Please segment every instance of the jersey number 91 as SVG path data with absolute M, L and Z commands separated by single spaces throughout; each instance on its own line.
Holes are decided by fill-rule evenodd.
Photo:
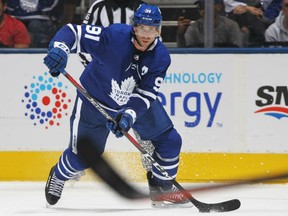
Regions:
M 101 38 L 97 35 L 100 35 L 102 31 L 102 28 L 100 27 L 88 25 L 86 27 L 86 32 L 84 36 L 84 37 L 92 40 L 99 41 L 100 39 Z

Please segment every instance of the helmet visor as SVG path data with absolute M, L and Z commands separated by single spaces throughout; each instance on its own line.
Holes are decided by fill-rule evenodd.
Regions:
M 140 25 L 138 25 L 134 27 L 135 35 L 139 36 L 150 37 L 158 37 L 160 34 L 159 28 L 154 26 Z

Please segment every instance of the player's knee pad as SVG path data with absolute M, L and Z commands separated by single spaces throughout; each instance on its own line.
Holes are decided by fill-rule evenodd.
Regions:
M 174 153 L 175 154 L 179 155 L 181 150 L 182 144 L 182 139 L 180 135 L 175 128 L 171 128 L 173 129 L 170 132 L 169 130 L 168 137 L 170 141 L 169 146 L 169 147 Z
M 179 156 L 181 149 L 182 143 L 182 139 L 180 135 L 175 128 L 172 128 L 167 131 L 163 133 L 154 140 L 153 139 L 153 143 L 155 147 L 155 151 L 158 152 L 161 157 L 168 158 L 173 158 Z
M 86 163 L 81 160 L 81 159 L 77 154 L 73 153 L 71 147 L 69 147 L 63 152 L 57 164 L 55 170 L 56 177 L 62 180 L 67 180 L 72 178 L 78 174 L 81 171 L 89 167 Z

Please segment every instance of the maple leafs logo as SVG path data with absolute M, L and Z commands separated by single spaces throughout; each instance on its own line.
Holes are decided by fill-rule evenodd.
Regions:
M 117 104 L 121 106 L 127 103 L 128 100 L 135 87 L 136 83 L 133 77 L 128 77 L 128 78 L 122 81 L 120 87 L 119 84 L 113 78 L 111 81 L 111 92 L 109 95 Z
M 20 6 L 23 10 L 29 12 L 27 13 L 34 12 L 37 10 L 39 4 L 39 0 L 21 0 L 20 2 Z

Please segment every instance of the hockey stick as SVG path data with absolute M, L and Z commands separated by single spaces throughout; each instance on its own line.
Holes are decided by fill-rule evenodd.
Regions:
M 94 172 L 99 177 L 120 195 L 128 199 L 144 199 L 149 197 L 149 196 L 139 192 L 136 190 L 131 186 L 117 173 L 116 172 L 101 155 L 98 150 L 89 139 L 83 137 L 79 139 L 77 147 L 78 153 L 82 160 L 86 162 Z
M 233 199 L 228 201 L 217 203 L 210 204 L 201 202 L 196 199 L 189 193 L 175 180 L 171 177 L 169 175 L 165 169 L 155 161 L 153 157 L 146 151 L 145 151 L 139 143 L 127 132 L 123 131 L 121 131 L 126 138 L 142 153 L 143 157 L 144 157 L 148 159 L 152 162 L 153 166 L 159 170 L 163 176 L 167 177 L 173 184 L 176 187 L 180 190 L 182 194 L 186 196 L 186 197 L 192 204 L 198 208 L 200 212 L 224 212 L 231 211 L 235 210 L 239 208 L 241 204 L 239 200 L 237 199 Z M 77 88 L 77 89 L 87 100 L 91 102 L 91 103 L 102 115 L 108 120 L 115 121 L 100 105 L 98 101 L 91 96 L 70 74 L 65 71 L 61 73 Z
M 94 172 L 101 178 L 112 188 L 116 191 L 122 196 L 129 199 L 139 199 L 150 198 L 150 196 L 142 193 L 136 190 L 132 187 L 124 180 L 121 177 L 102 156 L 95 158 L 98 153 L 98 151 L 88 139 L 83 139 L 78 142 L 83 142 L 83 144 L 78 146 L 78 150 L 79 154 L 91 167 Z M 277 174 L 266 176 L 259 176 L 239 181 L 216 185 L 195 187 L 191 188 L 186 188 L 185 191 L 175 192 L 155 195 L 155 198 L 160 198 L 168 194 L 175 194 L 191 192 L 192 193 L 209 191 L 226 188 L 229 188 L 243 185 L 260 183 L 288 178 L 288 171 L 284 171 Z

